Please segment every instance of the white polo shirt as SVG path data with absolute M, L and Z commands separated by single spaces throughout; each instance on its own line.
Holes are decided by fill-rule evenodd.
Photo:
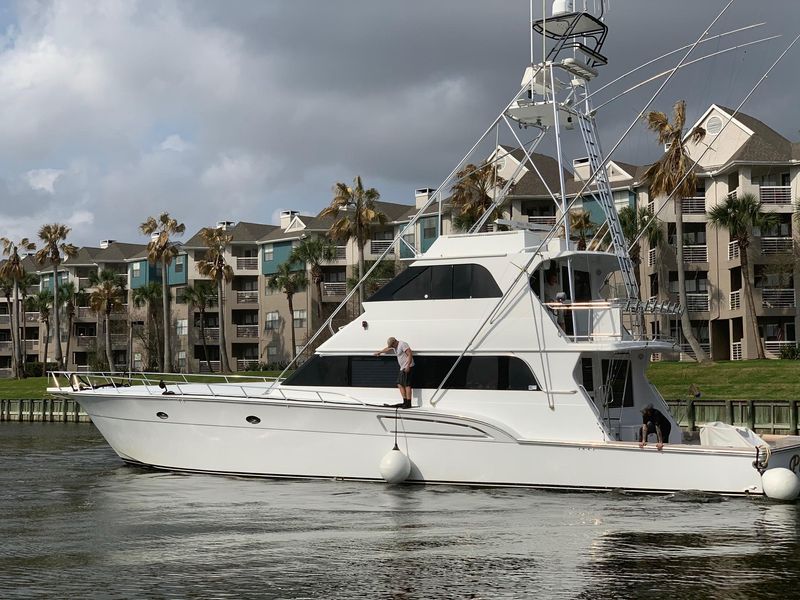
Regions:
M 399 365 L 401 371 L 408 367 L 413 367 L 414 363 L 413 358 L 409 358 L 409 356 L 405 352 L 410 349 L 409 345 L 406 342 L 398 340 L 396 348 L 394 348 Z

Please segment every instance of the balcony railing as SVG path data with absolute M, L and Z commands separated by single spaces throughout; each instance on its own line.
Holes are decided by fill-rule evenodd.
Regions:
M 795 308 L 795 293 L 794 289 L 782 289 L 766 288 L 762 290 L 762 308 Z
M 780 205 L 790 205 L 792 202 L 791 186 L 759 186 L 759 195 L 760 199 L 763 204 Z
M 705 214 L 705 197 L 701 196 L 694 197 L 682 198 L 682 205 L 683 213 L 689 215 L 700 215 Z
M 732 261 L 736 260 L 740 258 L 740 248 L 738 242 L 734 241 L 728 244 L 728 261 Z
M 738 188 L 728 193 L 726 196 L 729 199 L 734 200 L 737 198 L 738 194 Z
M 91 309 L 92 308 L 86 307 L 78 307 L 76 310 L 76 314 L 77 318 L 82 319 L 90 318 L 94 316 L 94 314 Z
M 236 291 L 236 302 L 241 304 L 242 303 L 258 303 L 258 291 Z
M 370 240 L 370 254 L 382 254 L 389 247 L 389 254 L 393 254 L 394 250 L 392 246 L 392 240 L 376 240 L 372 239 L 374 240 Z
M 534 224 L 542 225 L 551 227 L 555 225 L 556 221 L 556 217 L 554 216 L 528 216 L 528 222 Z
M 737 310 L 741 308 L 741 290 L 737 290 L 730 293 L 729 298 L 729 308 L 732 310 Z
M 657 263 L 657 249 L 655 248 L 651 248 L 648 252 L 648 266 L 655 266 Z
M 88 347 L 94 344 L 96 340 L 96 336 L 92 335 L 91 336 L 87 335 L 79 335 L 76 340 L 76 347 Z
M 38 347 L 39 345 L 39 340 L 37 339 L 27 339 L 29 340 L 25 340 L 25 348 L 28 349 L 34 349 Z
M 247 324 L 249 325 L 236 325 L 236 336 L 242 338 L 242 337 L 249 338 L 257 338 L 259 334 L 259 326 L 257 325 Z
M 346 259 L 347 251 L 346 253 L 347 247 L 345 246 L 336 246 L 335 249 L 335 260 L 344 260 Z
M 793 248 L 793 241 L 791 237 L 761 237 L 761 246 L 762 254 L 766 255 L 785 254 L 791 253 Z
M 709 295 L 706 293 L 687 293 L 687 310 L 691 312 L 700 312 L 709 310 Z
M 78 277 L 77 280 L 78 285 L 78 289 L 81 290 L 86 289 L 90 287 L 90 278 L 88 277 Z
M 705 245 L 683 245 L 683 263 L 691 263 L 708 262 L 708 247 Z
M 768 353 L 773 354 L 776 358 L 780 356 L 782 348 L 787 347 L 794 348 L 797 344 L 797 342 L 793 340 L 785 340 L 783 341 L 764 341 L 765 351 Z
M 322 282 L 322 296 L 341 296 L 347 294 L 347 286 L 346 282 Z
M 680 360 L 684 360 L 688 358 L 696 359 L 695 355 L 691 348 L 690 344 L 684 343 L 679 345 L 680 351 Z M 700 342 L 700 347 L 706 355 L 710 354 L 710 342 Z
M 206 361 L 200 358 L 199 363 L 199 373 L 209 373 L 208 364 L 210 364 L 212 369 L 216 372 L 219 373 L 221 369 L 221 365 L 220 361 L 216 360 Z
M 219 327 L 205 327 L 205 337 L 207 343 L 219 343 Z M 196 336 L 197 341 L 200 342 L 201 341 L 200 334 L 200 328 L 197 326 L 196 331 L 197 335 Z
M 258 269 L 258 257 L 236 257 L 236 269 L 241 270 L 254 271 Z
M 742 360 L 743 356 L 742 349 L 742 342 L 741 341 L 737 342 L 733 342 L 731 345 L 731 360 Z
M 111 334 L 111 341 L 112 347 L 127 346 L 128 338 L 127 334 Z
M 38 322 L 39 320 L 39 313 L 37 312 L 26 312 L 25 315 L 25 322 L 28 323 Z
M 242 359 L 240 358 L 236 360 L 237 371 L 257 370 L 259 366 L 259 359 Z
M 0 325 L 9 325 L 10 323 L 10 315 L 8 314 L 3 314 L 1 315 L 0 316 Z
M 10 351 L 12 346 L 12 342 L 10 341 L 0 341 L 0 351 Z

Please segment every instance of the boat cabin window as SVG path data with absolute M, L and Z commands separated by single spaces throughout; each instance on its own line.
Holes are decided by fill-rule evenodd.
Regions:
M 420 267 L 410 267 L 401 273 L 370 297 L 368 301 L 393 301 L 435 299 L 460 299 L 502 297 L 501 291 L 489 270 L 479 264 L 461 264 L 457 265 L 435 265 Z
M 282 385 L 392 388 L 396 386 L 398 366 L 395 357 L 353 356 L 331 356 L 315 355 L 289 377 Z M 527 364 L 521 359 L 511 356 L 465 356 L 460 361 L 444 386 L 445 389 L 517 390 L 524 391 L 539 389 L 538 383 Z M 415 388 L 436 389 L 454 364 L 457 356 L 435 356 L 415 355 L 413 382 Z

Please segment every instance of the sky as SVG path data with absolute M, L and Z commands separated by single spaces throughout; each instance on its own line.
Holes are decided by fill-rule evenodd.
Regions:
M 60 221 L 72 227 L 71 242 L 96 246 L 105 239 L 144 243 L 137 226 L 148 217 L 166 211 L 187 225 L 187 234 L 221 220 L 276 223 L 280 210 L 292 209 L 313 215 L 330 202 L 333 184 L 361 175 L 366 185 L 378 189 L 383 200 L 411 204 L 416 187 L 437 187 L 518 90 L 529 56 L 529 4 L 523 0 L 403 0 L 341 0 L 135 1 L 34 0 L 0 3 L 0 237 L 34 237 L 41 224 Z M 710 59 L 679 73 L 650 108 L 667 111 L 678 98 L 687 100 L 690 121 L 696 119 L 712 102 L 735 107 L 795 34 L 800 20 L 800 3 L 795 0 L 737 0 L 711 34 L 760 22 L 765 26 L 701 46 L 693 56 L 701 56 L 739 43 L 781 33 L 783 38 Z M 604 49 L 609 58 L 595 87 L 649 59 L 695 40 L 726 3 L 715 0 L 613 0 L 605 18 L 610 30 Z M 800 140 L 798 113 L 800 42 L 743 109 L 792 140 Z M 651 84 L 606 107 L 597 115 L 604 147 L 611 148 L 658 86 Z M 641 165 L 659 155 L 652 137 L 639 122 L 613 157 Z M 652 75 L 675 64 L 677 55 L 642 72 Z M 616 93 L 640 81 L 644 74 L 611 87 Z M 564 142 L 568 152 L 578 153 L 575 135 Z M 600 92 L 598 103 L 614 94 Z

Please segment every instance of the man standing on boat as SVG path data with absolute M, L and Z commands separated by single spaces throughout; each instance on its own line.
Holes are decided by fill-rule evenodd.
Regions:
M 669 440 L 669 436 L 671 431 L 671 424 L 668 418 L 658 410 L 654 408 L 652 404 L 648 404 L 642 411 L 643 419 L 643 423 L 640 434 L 640 441 L 639 445 L 642 449 L 647 443 L 648 435 L 654 433 L 657 435 L 657 449 L 661 450 L 665 442 Z
M 414 365 L 413 353 L 410 347 L 406 342 L 398 340 L 394 337 L 390 337 L 387 341 L 387 347 L 375 353 L 375 357 L 385 353 L 394 352 L 397 358 L 400 368 L 397 381 L 397 385 L 403 399 L 402 408 L 411 408 L 412 392 L 412 380 L 411 376 Z

